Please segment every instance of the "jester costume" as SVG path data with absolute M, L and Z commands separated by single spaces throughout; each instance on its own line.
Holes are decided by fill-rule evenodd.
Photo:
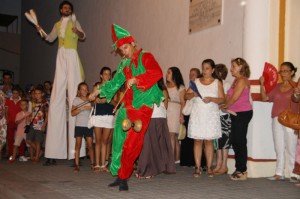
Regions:
M 128 179 L 131 175 L 133 171 L 133 165 L 140 153 L 143 145 L 144 135 L 148 127 L 153 110 L 153 103 L 159 104 L 165 98 L 157 83 L 162 77 L 162 71 L 159 65 L 151 53 L 143 51 L 141 48 L 130 58 L 124 58 L 119 65 L 115 77 L 98 89 L 101 90 L 100 97 L 106 97 L 108 102 L 111 100 L 114 95 L 124 83 L 126 84 L 128 80 L 134 77 L 137 79 L 137 83 L 127 90 L 122 101 L 117 117 L 113 136 L 112 155 L 112 162 L 110 168 L 112 175 L 118 175 L 119 179 L 124 180 Z M 118 48 L 124 44 L 134 42 L 134 40 L 126 30 L 114 24 L 112 27 L 112 34 L 114 45 Z M 132 123 L 137 120 L 142 120 L 142 128 L 140 132 L 135 132 L 133 128 L 130 128 L 126 133 L 122 128 L 122 123 L 127 117 Z

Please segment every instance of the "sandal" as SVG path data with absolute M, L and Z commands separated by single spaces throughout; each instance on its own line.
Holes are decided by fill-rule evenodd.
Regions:
M 100 166 L 100 170 L 103 172 L 108 173 L 111 171 L 104 165 L 101 165 L 103 166 Z
M 91 163 L 90 166 L 91 170 L 94 170 L 94 163 Z
M 195 167 L 195 171 L 193 175 L 196 179 L 197 178 L 200 177 L 201 173 L 201 171 L 200 167 Z
M 236 171 L 230 176 L 231 180 L 236 180 L 234 181 L 241 180 L 247 180 L 247 172 L 244 172 Z
M 101 172 L 100 171 L 100 165 L 95 165 L 97 166 L 93 166 L 95 167 L 93 168 L 95 173 Z
M 212 170 L 210 169 L 208 169 L 207 172 L 208 177 L 214 177 L 214 174 Z

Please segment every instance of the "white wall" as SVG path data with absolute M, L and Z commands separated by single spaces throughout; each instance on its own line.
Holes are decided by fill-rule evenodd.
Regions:
M 299 77 L 300 75 L 300 25 L 299 21 L 300 17 L 300 11 L 299 13 L 300 7 L 300 1 L 298 0 L 287 0 L 286 3 L 286 21 L 285 32 L 286 30 L 285 39 L 285 56 L 284 54 L 285 61 L 289 61 L 293 63 L 298 69 L 297 74 L 296 76 Z
M 223 1 L 223 22 L 221 26 L 217 26 L 197 33 L 189 34 L 188 30 L 189 8 L 189 1 L 183 0 L 103 0 L 90 0 L 88 1 L 73 1 L 76 15 L 87 35 L 86 41 L 79 43 L 79 53 L 86 73 L 87 81 L 90 85 L 94 82 L 98 80 L 98 74 L 101 67 L 105 65 L 109 66 L 115 69 L 119 61 L 119 57 L 115 57 L 112 53 L 111 24 L 115 23 L 127 29 L 135 38 L 139 46 L 148 51 L 152 52 L 165 72 L 169 66 L 178 66 L 181 70 L 187 84 L 189 69 L 193 67 L 200 67 L 203 59 L 210 58 L 214 59 L 216 63 L 225 63 L 229 68 L 231 59 L 242 55 L 242 49 L 243 9 L 240 5 L 241 0 L 229 0 Z M 21 71 L 23 75 L 20 81 L 24 84 L 30 82 L 37 83 L 48 79 L 53 80 L 57 47 L 57 43 L 50 45 L 41 40 L 35 30 L 23 17 L 22 22 Z M 40 23 L 48 33 L 52 28 L 53 24 L 59 19 L 58 6 L 61 1 L 55 0 L 49 1 L 27 0 L 22 2 L 22 13 L 31 8 L 36 9 Z

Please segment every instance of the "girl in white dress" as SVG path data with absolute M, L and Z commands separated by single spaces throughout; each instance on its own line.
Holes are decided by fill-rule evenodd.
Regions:
M 214 70 L 215 66 L 214 60 L 207 59 L 202 62 L 202 71 L 203 77 L 198 78 L 194 81 L 198 90 L 201 95 L 200 98 L 196 92 L 194 92 L 190 87 L 187 91 L 185 98 L 188 99 L 193 99 L 193 107 L 190 116 L 188 127 L 188 137 L 194 139 L 194 147 L 195 169 L 194 177 L 199 177 L 201 173 L 200 167 L 202 154 L 202 148 L 203 142 L 205 145 L 205 153 L 207 165 L 207 172 L 209 177 L 213 177 L 213 173 L 211 168 L 212 164 L 214 150 L 213 145 L 213 140 L 221 137 L 221 125 L 218 105 L 224 102 L 224 92 L 222 82 L 215 78 Z

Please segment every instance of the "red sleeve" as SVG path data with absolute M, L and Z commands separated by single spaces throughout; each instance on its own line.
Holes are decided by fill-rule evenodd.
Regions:
M 136 76 L 137 82 L 137 88 L 141 89 L 144 91 L 150 88 L 161 79 L 163 75 L 162 72 L 162 71 L 159 65 L 152 54 L 150 53 L 144 53 L 142 58 L 142 62 L 146 71 L 146 72 L 140 75 Z

